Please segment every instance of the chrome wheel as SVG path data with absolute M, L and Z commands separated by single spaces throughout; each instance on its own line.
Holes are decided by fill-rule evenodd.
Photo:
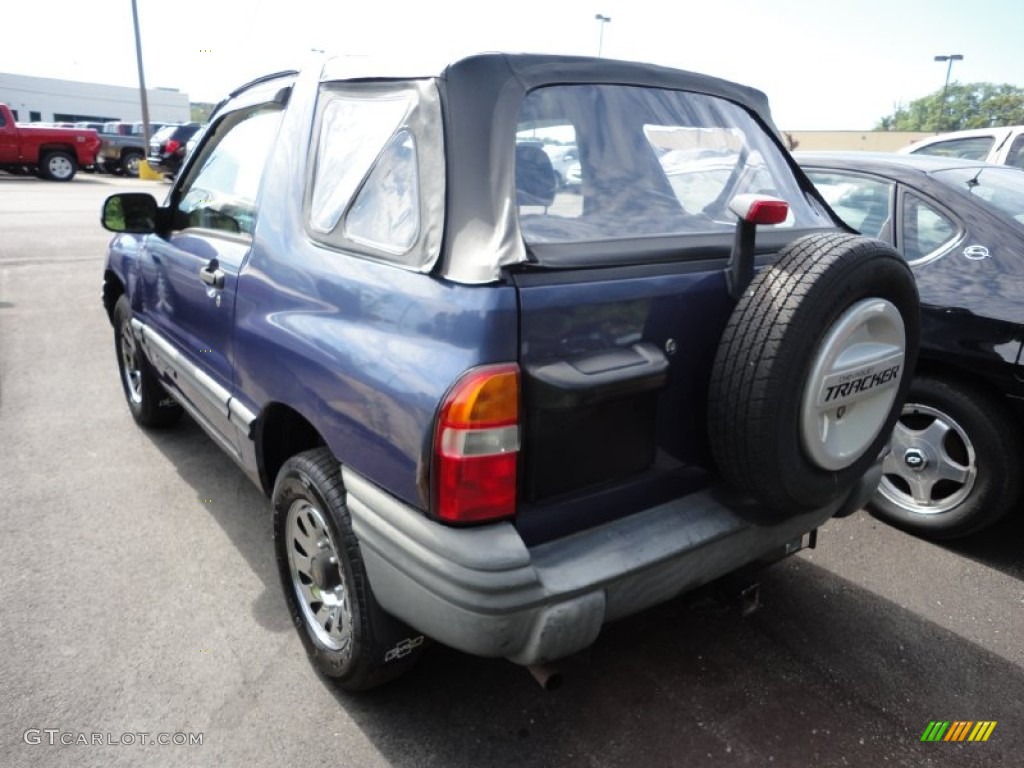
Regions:
M 132 403 L 139 405 L 142 401 L 142 374 L 137 341 L 132 330 L 130 318 L 126 317 L 121 323 L 120 334 L 121 370 L 127 395 Z
M 977 471 L 975 448 L 965 430 L 947 414 L 926 405 L 907 403 L 892 435 L 891 451 L 883 462 L 883 477 L 878 492 L 887 500 L 908 512 L 930 515 L 948 512 L 965 501 L 975 486 Z
M 828 331 L 816 357 L 802 398 L 800 420 L 802 445 L 809 459 L 819 467 L 831 471 L 844 469 L 859 459 L 878 436 L 890 413 L 902 378 L 906 344 L 906 333 L 900 312 L 890 301 L 879 299 L 863 299 L 845 311 Z
M 353 639 L 352 613 L 348 589 L 340 554 L 322 513 L 306 499 L 297 499 L 289 506 L 286 521 L 286 547 L 291 584 L 303 617 L 312 633 L 323 646 L 346 656 L 351 656 Z

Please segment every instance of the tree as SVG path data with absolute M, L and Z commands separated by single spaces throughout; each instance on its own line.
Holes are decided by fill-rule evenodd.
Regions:
M 937 132 L 1008 125 L 1024 124 L 1024 89 L 1009 84 L 977 83 L 963 84 L 956 82 L 950 83 L 946 95 L 946 104 L 943 110 L 943 89 L 913 101 L 908 106 L 897 106 L 893 113 L 880 119 L 875 129 L 885 131 L 922 131 Z
M 197 102 L 190 103 L 190 120 L 194 122 L 204 123 L 208 121 L 215 105 L 211 103 Z

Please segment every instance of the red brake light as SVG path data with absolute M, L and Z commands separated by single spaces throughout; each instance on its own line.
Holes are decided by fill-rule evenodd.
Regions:
M 743 220 L 751 224 L 760 225 L 772 225 L 784 222 L 788 215 L 789 207 L 786 201 L 765 195 L 743 194 L 733 198 L 729 206 L 732 211 Z
M 436 428 L 434 461 L 434 513 L 446 522 L 466 523 L 490 521 L 511 517 L 515 514 L 519 439 L 519 367 L 514 364 L 500 364 L 474 369 L 463 376 L 454 386 L 443 403 Z
M 748 216 L 748 221 L 761 225 L 772 225 L 781 223 L 785 221 L 787 217 L 789 208 L 787 202 L 780 200 L 759 200 L 753 205 Z
M 164 151 L 169 154 L 176 152 L 181 145 L 180 141 L 173 139 L 171 139 L 166 142 Z

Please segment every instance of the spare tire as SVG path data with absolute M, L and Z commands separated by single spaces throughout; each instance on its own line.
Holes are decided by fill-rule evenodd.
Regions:
M 721 339 L 713 366 L 709 394 L 709 433 L 714 459 L 725 481 L 774 510 L 793 512 L 823 506 L 844 496 L 876 460 L 889 439 L 911 381 L 919 341 L 919 302 L 914 276 L 900 255 L 881 241 L 835 232 L 811 234 L 791 242 L 775 262 L 757 275 L 735 307 Z

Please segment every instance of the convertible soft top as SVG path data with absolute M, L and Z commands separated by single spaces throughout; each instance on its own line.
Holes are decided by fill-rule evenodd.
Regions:
M 474 100 L 479 102 L 477 114 L 496 102 L 499 94 L 508 93 L 511 98 L 518 89 L 520 99 L 523 92 L 545 85 L 595 83 L 632 85 L 692 91 L 721 97 L 741 104 L 767 122 L 771 123 L 768 99 L 764 93 L 756 89 L 711 76 L 652 64 L 603 58 L 539 54 L 482 53 L 451 62 L 423 56 L 404 58 L 385 58 L 353 56 L 328 58 L 323 67 L 322 81 L 439 78 L 445 81 L 444 89 L 461 103 Z
M 434 80 L 441 100 L 445 141 L 447 228 L 442 256 L 444 275 L 467 284 L 498 280 L 501 268 L 528 261 L 510 196 L 514 186 L 517 119 L 527 94 L 546 86 L 618 86 L 686 92 L 730 102 L 749 114 L 774 141 L 781 145 L 779 134 L 771 120 L 767 97 L 758 90 L 709 76 L 655 65 L 599 58 L 530 54 L 483 53 L 445 64 L 423 58 L 412 61 L 382 60 L 365 57 L 334 57 L 323 62 L 319 79 L 322 84 L 369 83 Z M 612 110 L 628 108 L 621 103 L 607 106 Z

